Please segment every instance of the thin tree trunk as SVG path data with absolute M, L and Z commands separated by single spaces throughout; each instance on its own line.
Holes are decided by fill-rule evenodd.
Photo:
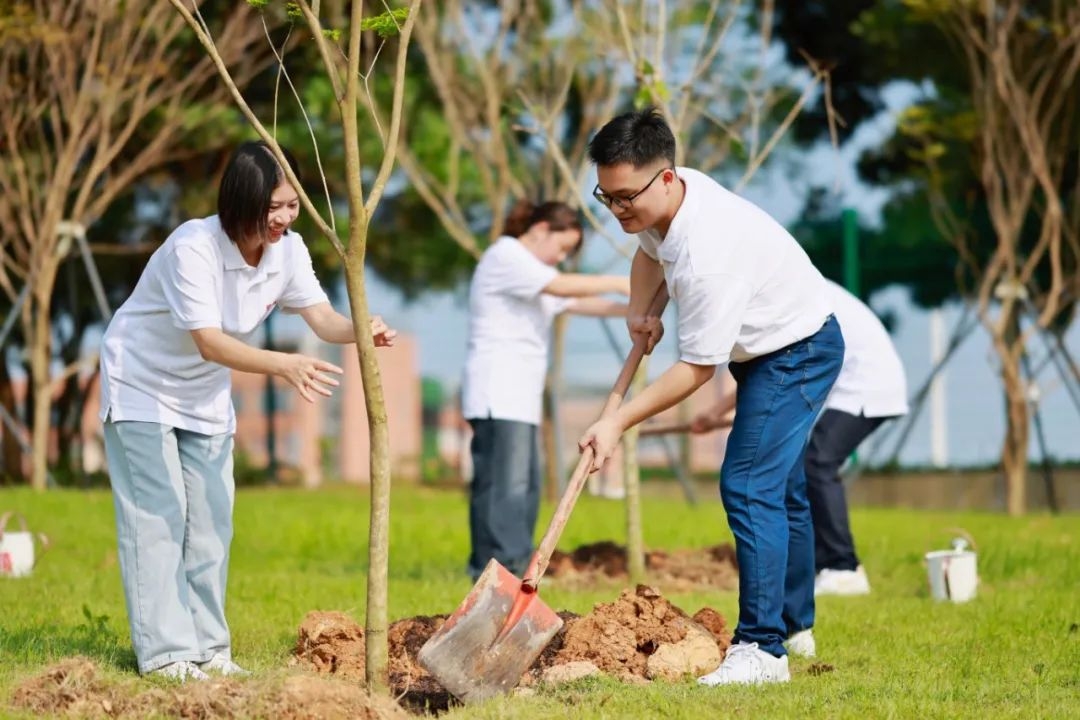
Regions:
M 1029 407 L 1017 363 L 1011 358 L 1006 362 L 1010 367 L 1003 367 L 1002 375 L 1005 386 L 1006 428 L 1003 446 L 1002 465 L 1006 489 L 1006 508 L 1009 515 L 1018 516 L 1025 514 L 1027 507 L 1026 491 L 1029 437 Z
M 365 633 L 366 680 L 369 692 L 385 694 L 388 690 L 388 583 L 390 492 L 389 431 L 383 387 L 371 332 L 362 259 L 358 261 L 353 252 L 363 241 L 351 241 L 345 261 L 345 275 L 355 332 L 369 428 L 370 456 L 370 490 L 371 506 L 369 536 L 369 560 Z
M 626 502 L 627 550 L 629 579 L 632 584 L 644 583 L 646 572 L 644 548 L 640 482 L 640 468 L 638 457 L 639 426 L 635 426 L 623 434 L 623 477 Z M 636 394 L 646 386 L 648 358 L 642 361 L 631 382 L 631 393 Z
M 1018 345 L 1022 340 L 1019 324 L 1018 307 L 1016 303 L 1007 303 L 1002 310 L 1006 314 L 1003 336 L 994 338 L 994 344 L 1001 362 L 1001 373 L 1005 397 L 1006 429 L 1002 453 L 1002 464 L 1006 493 L 1006 510 L 1010 516 L 1023 515 L 1027 509 L 1026 489 L 1029 436 L 1029 407 L 1021 363 L 1021 359 L 1024 348 Z
M 35 309 L 36 315 L 31 321 L 33 328 L 30 345 L 31 391 L 33 399 L 31 484 L 35 490 L 44 491 L 47 486 L 51 404 L 50 349 L 50 333 L 48 306 L 47 299 L 44 303 L 30 303 Z
M 544 411 L 545 420 L 542 426 L 542 437 L 544 456 L 544 496 L 550 502 L 556 502 L 561 494 L 564 470 L 560 445 L 563 438 L 559 437 L 561 425 L 559 416 L 560 394 L 563 383 L 565 348 L 565 338 L 567 326 L 567 317 L 562 314 L 555 318 L 552 331 L 551 358 L 544 391 Z

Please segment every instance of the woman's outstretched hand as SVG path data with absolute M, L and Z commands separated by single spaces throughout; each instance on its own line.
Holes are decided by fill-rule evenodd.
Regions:
M 338 387 L 341 383 L 331 375 L 341 375 L 344 371 L 337 366 L 321 359 L 299 354 L 286 354 L 282 370 L 277 374 L 293 386 L 303 398 L 309 402 L 315 402 L 315 395 L 320 395 L 326 397 L 332 397 L 332 388 Z

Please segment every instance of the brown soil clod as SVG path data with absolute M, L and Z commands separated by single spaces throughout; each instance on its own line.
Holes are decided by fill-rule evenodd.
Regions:
M 301 623 L 298 632 L 298 637 L 290 664 L 297 664 L 324 674 L 331 674 L 364 681 L 366 667 L 364 630 L 357 622 L 344 612 L 309 612 Z
M 714 638 L 721 652 L 725 653 L 731 643 L 733 633 L 727 626 L 727 622 L 720 613 L 710 607 L 705 607 L 695 613 L 692 619 L 709 631 Z

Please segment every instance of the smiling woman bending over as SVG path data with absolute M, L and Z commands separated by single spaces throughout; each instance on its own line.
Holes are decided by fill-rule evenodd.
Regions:
M 177 228 L 151 257 L 131 295 L 113 317 L 104 336 L 101 353 L 101 412 L 116 515 L 119 560 L 132 639 L 140 673 L 156 673 L 181 680 L 207 678 L 207 673 L 246 674 L 232 659 L 230 636 L 225 617 L 225 593 L 234 504 L 232 370 L 278 376 L 291 384 L 306 402 L 330 394 L 342 369 L 315 357 L 264 350 L 252 345 L 257 329 L 276 306 L 299 314 L 322 341 L 354 343 L 353 323 L 332 308 L 313 271 L 310 255 L 299 235 L 289 229 L 299 212 L 299 196 L 264 143 L 242 143 L 229 161 L 219 187 L 217 215 L 188 221 Z M 371 322 L 376 345 L 389 346 L 395 334 L 378 317 Z M 299 175 L 294 158 L 285 152 L 294 174 Z

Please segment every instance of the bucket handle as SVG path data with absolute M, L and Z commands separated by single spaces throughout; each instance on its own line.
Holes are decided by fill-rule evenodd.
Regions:
M 948 528 L 947 531 L 963 539 L 967 542 L 969 548 L 974 552 L 978 550 L 977 545 L 973 537 L 969 532 L 962 528 Z
M 29 532 L 25 517 L 20 513 L 13 511 L 5 511 L 0 517 L 0 539 L 2 539 L 5 531 L 9 522 L 13 519 L 17 520 L 19 525 L 19 531 L 24 532 Z M 48 537 L 43 533 L 39 532 L 35 532 L 30 535 L 40 543 L 42 552 L 50 547 L 50 543 Z
M 970 550 L 974 552 L 978 552 L 978 547 L 972 535 L 967 531 L 965 529 L 956 527 L 957 528 L 945 528 L 944 531 L 950 534 L 954 537 L 960 537 L 966 541 Z M 941 548 L 931 547 L 928 546 L 924 554 L 935 551 Z

